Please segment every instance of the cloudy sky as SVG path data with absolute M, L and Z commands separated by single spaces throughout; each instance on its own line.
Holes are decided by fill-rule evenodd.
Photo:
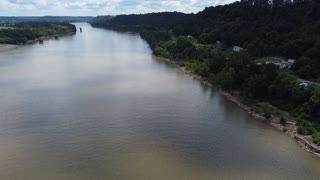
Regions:
M 236 0 L 170 0 L 0 0 L 0 16 L 20 16 L 65 15 L 107 15 L 105 14 L 112 15 L 122 14 L 139 13 L 155 12 L 166 11 L 178 11 L 190 13 L 191 12 L 197 12 L 204 9 L 204 7 L 213 6 L 230 3 Z

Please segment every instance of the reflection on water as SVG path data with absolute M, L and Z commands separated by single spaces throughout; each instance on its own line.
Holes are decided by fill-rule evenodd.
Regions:
M 47 41 L 43 44 L 28 45 L 17 49 L 0 53 L 0 175 L 3 180 L 20 179 L 126 179 L 250 179 L 317 179 L 320 175 L 320 161 L 297 146 L 295 142 L 262 122 L 255 120 L 244 111 L 220 95 L 191 76 L 187 75 L 166 61 L 152 58 L 150 50 L 147 45 L 137 34 L 117 32 L 92 28 L 86 24 L 76 24 L 83 27 L 83 33 Z

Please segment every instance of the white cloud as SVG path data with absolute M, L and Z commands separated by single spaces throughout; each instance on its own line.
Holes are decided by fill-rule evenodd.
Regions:
M 190 13 L 191 12 L 197 12 L 203 10 L 205 7 L 231 3 L 236 0 L 211 0 L 207 1 L 199 0 L 143 0 L 145 1 L 137 0 L 0 0 L 0 16 L 18 16 L 49 15 L 102 15 L 111 14 L 113 15 L 118 14 L 141 13 L 155 12 L 166 11 L 177 11 Z

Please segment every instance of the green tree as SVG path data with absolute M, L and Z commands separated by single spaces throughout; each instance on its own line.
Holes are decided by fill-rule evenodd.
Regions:
M 235 80 L 236 72 L 235 74 L 235 69 L 231 68 L 226 68 L 228 69 L 225 69 L 219 73 L 213 76 L 212 79 L 214 82 L 215 83 L 221 86 L 223 89 L 228 90 L 233 90 L 234 88 Z
M 304 107 L 303 107 L 306 114 L 306 117 L 309 119 L 313 119 L 318 121 L 319 123 L 320 121 L 319 119 L 320 115 L 320 88 L 319 88 L 315 90 L 314 94 L 310 97 L 309 101 L 304 104 Z

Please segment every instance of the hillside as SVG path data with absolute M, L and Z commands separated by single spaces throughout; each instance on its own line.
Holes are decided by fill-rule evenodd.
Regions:
M 120 15 L 112 17 L 113 16 L 99 16 L 90 21 L 90 24 L 96 27 L 102 27 L 119 30 L 137 31 L 150 30 L 169 30 L 174 28 L 178 24 L 185 22 L 189 22 L 193 16 L 193 15 L 176 12 L 164 12 L 160 13 L 154 13 L 139 15 L 131 14 L 133 15 Z
M 99 17 L 92 20 L 91 25 L 98 27 L 102 27 L 120 30 L 136 31 L 140 32 L 146 30 L 172 30 L 175 35 L 191 35 L 197 38 L 200 43 L 207 44 L 211 44 L 221 40 L 223 47 L 232 47 L 236 45 L 248 50 L 251 55 L 257 58 L 267 56 L 280 56 L 289 59 L 297 59 L 295 66 L 293 68 L 296 74 L 302 78 L 320 82 L 320 52 L 317 50 L 320 49 L 320 2 L 316 1 L 307 1 L 279 7 L 273 7 L 273 8 L 248 4 L 246 0 L 227 5 L 207 8 L 203 11 L 196 14 L 186 14 L 174 12 L 158 13 L 139 15 L 122 15 L 110 18 Z
M 307 86 L 301 85 L 296 76 L 320 82 L 320 3 L 316 1 L 304 1 L 284 4 L 279 0 L 273 2 L 280 2 L 280 5 L 261 3 L 271 1 L 259 0 L 244 0 L 244 1 L 222 6 L 210 7 L 196 14 L 170 13 L 156 13 L 141 15 L 124 15 L 112 17 L 99 17 L 90 22 L 94 26 L 119 30 L 136 31 L 147 41 L 155 54 L 171 59 L 177 64 L 186 68 L 204 79 L 229 92 L 237 94 L 245 101 L 250 103 L 254 112 L 262 113 L 267 120 L 272 116 L 280 117 L 280 123 L 285 124 L 287 120 L 297 120 L 298 132 L 305 135 L 312 135 L 314 142 L 320 145 L 320 87 L 314 83 Z M 290 69 L 280 69 L 273 63 L 260 63 L 266 59 L 281 61 L 274 56 L 284 59 L 295 58 L 295 62 Z M 239 46 L 243 48 L 235 52 L 231 51 L 233 46 Z M 284 114 L 269 107 L 275 107 L 288 113 Z

